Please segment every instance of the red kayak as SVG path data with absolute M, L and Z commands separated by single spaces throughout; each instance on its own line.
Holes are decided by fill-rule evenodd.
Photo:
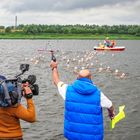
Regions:
M 123 46 L 116 46 L 112 48 L 106 47 L 103 48 L 95 46 L 94 49 L 94 50 L 101 51 L 124 51 L 125 49 L 125 47 Z

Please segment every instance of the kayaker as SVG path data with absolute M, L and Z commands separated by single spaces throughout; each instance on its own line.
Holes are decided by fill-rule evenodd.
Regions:
M 20 119 L 21 119 L 28 122 L 35 122 L 35 107 L 32 98 L 25 98 L 27 102 L 27 108 L 26 108 L 20 103 L 14 102 L 17 101 L 17 96 L 15 96 L 16 94 L 14 96 L 10 96 L 10 97 L 12 104 L 11 106 L 7 107 L 0 107 L 0 140 L 20 140 L 24 139 L 21 137 L 23 136 L 20 124 Z M 30 92 L 30 95 L 32 92 L 29 86 L 25 86 L 27 87 L 23 87 L 24 92 L 24 96 L 25 95 Z M 3 76 L 0 76 L 0 81 L 7 79 Z M 1 95 L 5 93 L 0 93 L 0 100 L 3 100 Z M 0 101 L 1 104 L 2 101 Z
M 112 40 L 111 43 L 110 48 L 112 48 L 116 45 L 116 41 L 114 40 Z
M 106 47 L 101 43 L 99 43 L 99 47 L 102 48 Z
M 105 37 L 107 38 L 104 40 L 104 46 L 106 47 L 110 47 L 111 45 L 111 40 L 110 42 L 109 37 Z
M 57 66 L 57 62 L 52 61 L 50 65 L 52 69 L 52 78 L 54 83 L 58 88 L 59 93 L 63 98 L 65 101 L 65 105 L 64 126 L 64 136 L 69 140 L 103 140 L 104 134 L 103 118 L 102 107 L 104 107 L 108 109 L 110 119 L 114 118 L 115 113 L 114 112 L 114 107 L 111 101 L 102 93 L 98 87 L 97 88 L 93 82 L 92 83 L 91 76 L 92 78 L 90 71 L 86 69 L 80 71 L 77 78 L 73 83 L 69 85 L 64 83 L 65 82 L 60 81 Z

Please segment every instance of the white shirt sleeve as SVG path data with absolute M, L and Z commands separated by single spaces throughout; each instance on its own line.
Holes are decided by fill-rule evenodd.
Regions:
M 61 95 L 64 100 L 65 100 L 66 96 L 66 92 L 68 85 L 69 84 L 64 84 L 62 81 L 57 84 L 59 94 Z
M 112 105 L 111 99 L 110 101 L 101 91 L 101 106 L 106 108 L 110 108 Z
M 64 84 L 64 82 L 60 81 L 57 86 L 58 87 L 58 91 L 60 95 L 61 95 L 64 100 L 65 100 L 66 96 L 66 92 L 68 85 L 69 84 Z M 101 92 L 101 107 L 110 108 L 112 106 L 112 102 Z

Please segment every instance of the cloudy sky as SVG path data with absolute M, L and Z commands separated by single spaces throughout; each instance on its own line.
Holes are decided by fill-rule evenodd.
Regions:
M 131 24 L 140 24 L 140 0 L 0 0 L 0 25 L 9 26 L 14 25 L 15 23 L 15 16 L 17 16 L 18 22 L 18 24 L 72 24 L 96 24 L 101 25 L 108 24 L 106 25 Z

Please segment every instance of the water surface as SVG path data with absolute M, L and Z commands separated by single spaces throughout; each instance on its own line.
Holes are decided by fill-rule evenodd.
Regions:
M 64 103 L 62 98 L 58 95 L 57 88 L 53 84 L 51 77 L 51 71 L 49 67 L 50 59 L 50 54 L 48 51 L 40 52 L 37 50 L 42 49 L 51 49 L 55 50 L 55 54 L 59 62 L 59 71 L 61 80 L 67 83 L 72 83 L 77 76 L 73 73 L 75 65 L 79 68 L 86 67 L 88 63 L 94 65 L 89 67 L 93 77 L 93 81 L 97 84 L 104 93 L 107 96 L 111 99 L 114 104 L 116 109 L 116 114 L 118 111 L 118 107 L 123 104 L 126 106 L 125 110 L 126 118 L 116 125 L 115 129 L 112 131 L 110 131 L 109 126 L 109 120 L 106 109 L 104 109 L 105 140 L 139 140 L 140 138 L 140 83 L 140 41 L 118 41 L 118 45 L 126 47 L 126 50 L 122 52 L 107 52 L 95 54 L 95 56 L 90 60 L 81 64 L 77 65 L 77 62 L 72 62 L 72 58 L 79 59 L 84 58 L 84 55 L 93 52 L 93 47 L 99 43 L 99 40 L 0 40 L 0 73 L 7 76 L 8 78 L 12 78 L 15 74 L 19 73 L 19 65 L 22 63 L 30 63 L 30 70 L 23 76 L 26 77 L 30 74 L 35 74 L 37 77 L 37 82 L 40 87 L 40 95 L 33 98 L 35 102 L 37 113 L 37 122 L 32 124 L 22 121 L 21 122 L 23 130 L 25 140 L 38 140 L 64 140 L 63 133 L 63 117 Z M 120 73 L 125 73 L 126 76 L 123 80 L 113 74 L 116 69 L 118 69 Z M 106 71 L 98 72 L 98 68 L 110 66 L 112 73 Z M 39 64 L 35 64 L 32 60 L 35 56 L 39 60 Z M 99 65 L 94 61 L 99 60 Z M 68 65 L 68 58 L 71 61 Z M 22 99 L 24 105 L 25 103 L 24 99 Z

